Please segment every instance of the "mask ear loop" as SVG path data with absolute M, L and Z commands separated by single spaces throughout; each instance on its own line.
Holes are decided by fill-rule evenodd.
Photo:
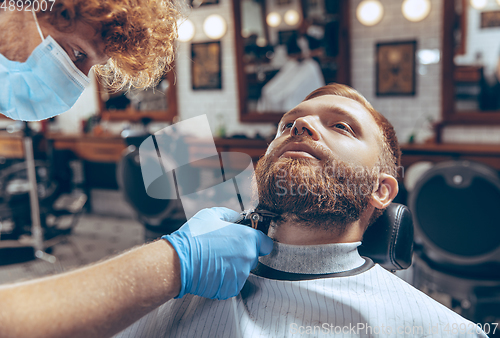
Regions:
M 42 32 L 38 22 L 36 14 L 33 8 L 32 7 L 32 12 L 37 28 L 43 43 L 44 39 L 45 41 L 45 39 Z

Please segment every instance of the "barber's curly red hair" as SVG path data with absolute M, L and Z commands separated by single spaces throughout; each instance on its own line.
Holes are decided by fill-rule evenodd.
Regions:
M 182 15 L 182 6 L 179 0 L 57 0 L 51 11 L 39 12 L 39 18 L 43 17 L 58 30 L 66 30 L 72 27 L 73 23 L 80 20 L 91 25 L 101 34 L 106 46 L 104 53 L 110 57 L 106 65 L 98 65 L 93 68 L 97 74 L 111 88 L 118 89 L 134 87 L 145 88 L 155 85 L 168 68 L 174 57 L 174 40 L 177 36 L 177 21 Z

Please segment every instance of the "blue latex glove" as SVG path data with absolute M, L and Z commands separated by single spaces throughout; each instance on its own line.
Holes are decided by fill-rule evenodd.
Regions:
M 196 214 L 178 230 L 170 235 L 161 237 L 167 240 L 172 244 L 180 259 L 181 289 L 179 295 L 175 298 L 181 298 L 187 293 L 213 299 L 226 299 L 236 296 L 240 291 L 249 275 L 250 271 L 257 266 L 259 256 L 269 254 L 273 247 L 273 241 L 262 232 L 243 225 L 231 223 L 236 221 L 240 218 L 240 214 L 227 208 L 211 208 L 201 210 Z

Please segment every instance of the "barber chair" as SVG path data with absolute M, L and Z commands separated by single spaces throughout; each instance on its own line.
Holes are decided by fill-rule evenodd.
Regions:
M 70 194 L 60 184 L 57 175 L 55 175 L 56 163 L 53 159 L 47 160 L 39 160 L 46 155 L 36 151 L 41 140 L 40 135 L 34 135 L 24 122 L 24 160 L 10 163 L 1 170 L 0 175 L 0 265 L 18 263 L 36 258 L 44 259 L 51 263 L 55 263 L 55 258 L 45 252 L 57 244 L 68 241 L 66 237 L 76 225 L 86 202 L 86 195 L 77 191 Z
M 409 208 L 402 204 L 392 203 L 376 221 L 375 223 L 368 227 L 363 237 L 362 245 L 358 249 L 361 256 L 365 256 L 371 258 L 376 263 L 388 270 L 394 271 L 406 269 L 412 265 L 413 243 L 414 236 L 412 215 Z
M 500 210 L 500 180 L 496 171 L 482 164 L 466 161 L 452 161 L 437 164 L 426 171 L 417 182 L 409 197 L 409 203 L 414 217 L 415 231 L 415 242 L 414 283 L 416 287 L 447 294 L 451 296 L 453 306 L 465 317 L 476 323 L 491 323 L 500 321 L 500 220 L 498 210 Z

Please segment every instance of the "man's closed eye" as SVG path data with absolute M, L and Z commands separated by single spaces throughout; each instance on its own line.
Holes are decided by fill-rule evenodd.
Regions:
M 293 125 L 293 123 L 291 122 L 289 123 L 287 123 L 283 125 L 282 130 L 283 131 L 292 127 Z
M 332 125 L 332 128 L 334 128 L 342 130 L 349 133 L 353 135 L 355 135 L 351 127 L 345 123 L 336 123 Z

